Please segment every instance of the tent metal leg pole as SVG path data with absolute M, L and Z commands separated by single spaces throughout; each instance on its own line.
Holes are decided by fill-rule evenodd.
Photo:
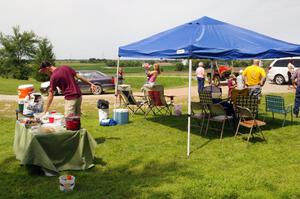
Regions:
M 115 81 L 115 101 L 114 108 L 116 108 L 117 103 L 118 99 L 119 95 L 118 97 L 118 85 L 119 81 L 118 83 L 119 79 L 119 71 L 120 57 L 118 57 L 117 64 L 116 76 Z
M 193 60 L 189 59 L 189 80 L 188 97 L 188 128 L 187 145 L 187 154 L 188 158 L 190 154 L 190 131 L 191 115 L 191 86 L 192 70 L 192 61 Z

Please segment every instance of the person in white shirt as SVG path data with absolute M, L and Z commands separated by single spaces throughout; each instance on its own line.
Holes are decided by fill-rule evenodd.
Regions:
M 293 87 L 292 83 L 292 79 L 291 79 L 293 72 L 294 74 L 295 65 L 294 67 L 293 62 L 294 61 L 290 60 L 287 66 L 288 68 L 288 73 L 287 71 L 288 77 L 288 89 L 292 89 Z
M 239 89 L 243 89 L 245 87 L 243 77 L 243 70 L 241 70 L 240 69 L 239 74 L 236 79 L 237 83 L 237 87 L 235 88 Z
M 198 92 L 199 94 L 202 90 L 203 92 L 205 80 L 205 71 L 203 62 L 199 62 L 198 66 L 196 70 L 196 75 L 198 83 Z

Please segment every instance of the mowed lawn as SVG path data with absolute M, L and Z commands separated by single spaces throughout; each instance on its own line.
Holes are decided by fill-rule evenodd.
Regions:
M 240 137 L 234 139 L 232 131 L 226 130 L 223 140 L 219 141 L 219 132 L 209 132 L 207 136 L 199 135 L 199 128 L 192 128 L 191 135 L 191 158 L 186 157 L 187 123 L 186 114 L 180 117 L 170 116 L 149 116 L 145 118 L 141 115 L 130 116 L 130 123 L 122 126 L 108 127 L 100 127 L 98 123 L 96 101 L 84 101 L 82 122 L 84 127 L 92 134 L 98 144 L 96 150 L 95 167 L 86 171 L 65 171 L 60 174 L 73 174 L 76 178 L 75 190 L 70 193 L 63 193 L 58 190 L 58 178 L 33 175 L 29 174 L 24 166 L 20 166 L 14 155 L 12 147 L 13 143 L 15 121 L 14 116 L 15 103 L 0 101 L 0 120 L 2 129 L 0 143 L 0 198 L 252 198 L 300 198 L 300 159 L 299 155 L 300 149 L 300 136 L 299 131 L 300 119 L 296 118 L 293 127 L 288 121 L 285 127 L 281 128 L 282 116 L 276 115 L 276 119 L 272 121 L 269 114 L 266 120 L 268 124 L 264 129 L 264 134 L 268 141 L 265 142 L 258 138 L 251 141 L 249 145 Z M 55 103 L 54 110 L 63 111 L 63 103 Z M 293 95 L 285 95 L 288 104 L 293 101 Z M 263 102 L 259 107 L 264 108 Z
M 27 80 L 21 80 L 11 79 L 1 78 L 0 76 L 0 94 L 15 95 L 17 95 L 17 89 L 19 85 L 28 84 L 33 84 L 36 91 L 39 92 L 41 83 L 33 79 Z M 163 84 L 165 88 L 169 89 L 170 88 L 175 88 L 188 86 L 188 79 L 187 77 L 177 76 L 179 77 L 173 76 L 161 76 L 157 78 L 157 84 Z M 140 91 L 146 80 L 146 76 L 140 75 L 138 76 L 126 76 L 125 79 L 124 83 L 126 84 L 130 84 L 133 90 L 136 91 Z M 195 85 L 197 80 L 193 80 L 193 84 Z
M 98 70 L 104 73 L 109 74 L 111 75 L 116 73 L 116 67 L 109 67 L 104 63 L 81 63 L 78 61 L 57 61 L 56 64 L 58 66 L 62 65 L 66 65 L 70 66 L 76 70 Z M 129 67 L 123 66 L 123 71 L 124 69 L 125 74 L 134 74 L 138 73 L 140 74 L 145 72 L 144 68 L 142 66 L 138 67 Z M 159 68 L 164 72 L 174 72 L 176 67 L 172 65 L 163 65 Z
M 188 74 L 186 71 L 180 72 L 174 72 L 175 68 L 174 66 L 162 66 L 163 70 L 165 70 L 161 74 L 157 79 L 156 83 L 162 85 L 167 89 L 171 88 L 175 88 L 188 86 Z M 28 80 L 20 80 L 5 78 L 0 77 L 0 94 L 15 95 L 17 94 L 17 89 L 19 85 L 28 84 L 33 84 L 37 92 L 39 92 L 41 83 L 31 78 Z M 125 79 L 124 83 L 130 84 L 134 91 L 140 91 L 142 87 L 146 81 L 146 77 L 145 72 L 142 67 L 124 67 L 125 73 Z M 109 75 L 115 76 L 116 68 L 108 67 L 102 63 L 80 63 L 79 61 L 63 62 L 59 61 L 55 64 L 59 66 L 62 65 L 68 65 L 77 70 L 96 70 L 100 71 Z M 196 85 L 196 81 L 193 77 L 193 85 Z

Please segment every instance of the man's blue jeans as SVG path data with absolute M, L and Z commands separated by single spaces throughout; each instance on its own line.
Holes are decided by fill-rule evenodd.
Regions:
M 200 93 L 200 91 L 203 91 L 204 87 L 205 78 L 203 78 L 197 77 L 198 83 L 198 93 Z
M 293 113 L 298 116 L 299 112 L 300 100 L 300 86 L 297 86 L 295 96 L 294 106 Z

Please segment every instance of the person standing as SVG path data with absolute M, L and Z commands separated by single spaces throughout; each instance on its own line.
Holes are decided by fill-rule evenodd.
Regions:
M 148 82 L 143 86 L 149 87 L 150 87 L 150 88 L 154 86 L 157 78 L 160 73 L 161 73 L 159 63 L 158 65 L 157 63 L 153 65 L 154 70 L 153 71 L 149 71 L 147 72 Z
M 289 62 L 287 66 L 288 70 L 287 74 L 288 76 L 288 90 L 292 89 L 293 87 L 292 82 L 292 78 L 291 80 L 292 75 L 294 72 L 295 66 L 293 64 L 293 60 L 289 60 Z
M 298 117 L 299 113 L 300 99 L 300 68 L 299 68 L 292 74 L 291 79 L 293 82 L 294 80 L 294 86 L 296 83 L 296 90 L 294 104 L 293 112 L 296 117 Z
M 41 63 L 39 72 L 44 74 L 48 74 L 50 77 L 50 88 L 47 103 L 44 110 L 44 113 L 48 112 L 49 108 L 52 103 L 54 96 L 54 92 L 58 86 L 64 96 L 65 100 L 65 115 L 66 117 L 70 115 L 76 115 L 81 116 L 81 106 L 82 100 L 80 88 L 76 82 L 75 78 L 80 80 L 90 85 L 92 91 L 96 91 L 96 86 L 92 83 L 86 79 L 77 74 L 73 69 L 68 66 L 63 66 L 57 67 L 53 66 L 49 61 L 45 61 Z
M 198 92 L 199 94 L 202 90 L 203 92 L 205 81 L 205 71 L 203 62 L 199 62 L 198 66 L 196 70 L 196 75 L 198 83 Z
M 236 83 L 236 78 L 234 74 L 232 74 L 229 76 L 228 83 L 228 99 L 231 99 L 232 93 L 232 91 L 235 87 L 236 89 L 237 84 Z
M 124 71 L 123 67 L 119 67 L 118 76 L 119 80 L 118 78 L 118 82 L 119 86 L 121 84 L 123 84 L 124 80 Z
M 260 60 L 255 59 L 254 61 L 253 59 L 253 65 L 246 67 L 246 68 L 243 72 L 245 86 L 249 88 L 249 95 L 253 95 L 258 97 L 261 95 L 261 91 L 262 87 L 265 83 L 266 79 L 266 73 L 264 69 L 260 67 L 259 66 Z
M 239 74 L 236 79 L 237 85 L 237 89 L 244 89 L 244 85 L 243 74 L 243 70 L 241 70 L 240 69 Z

